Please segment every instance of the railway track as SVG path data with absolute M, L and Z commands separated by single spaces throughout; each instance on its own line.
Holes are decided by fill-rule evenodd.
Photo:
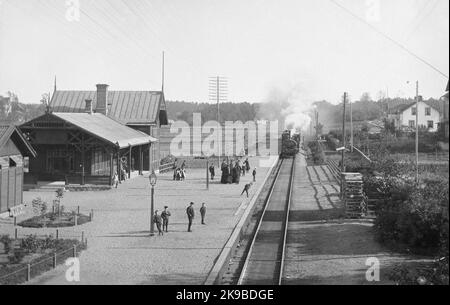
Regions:
M 265 206 L 252 241 L 243 267 L 238 281 L 238 285 L 282 285 L 288 223 L 293 183 L 295 172 L 295 159 L 283 159 L 281 165 L 271 189 Z

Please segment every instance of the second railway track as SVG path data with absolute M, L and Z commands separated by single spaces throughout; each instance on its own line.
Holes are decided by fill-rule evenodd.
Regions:
M 238 281 L 238 285 L 282 285 L 285 250 L 290 207 L 292 192 L 292 187 L 295 173 L 295 158 L 291 159 L 282 159 L 282 163 L 272 187 L 261 218 L 259 222 Z

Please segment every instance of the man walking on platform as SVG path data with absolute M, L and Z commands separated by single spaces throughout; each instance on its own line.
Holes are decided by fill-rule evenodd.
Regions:
M 256 182 L 256 173 L 257 175 L 256 171 L 256 167 L 253 171 L 252 176 L 253 174 L 253 182 Z
M 186 211 L 188 218 L 189 223 L 188 226 L 188 232 L 192 232 L 191 228 L 192 226 L 193 220 L 195 216 L 195 212 L 193 207 L 195 203 L 191 202 L 189 207 L 188 207 Z
M 168 210 L 168 206 L 165 206 L 164 210 L 161 214 L 161 216 L 163 223 L 163 231 L 168 232 L 169 218 L 171 215 L 170 211 Z
M 162 219 L 160 215 L 158 215 L 158 210 L 156 210 L 154 216 L 154 223 L 156 224 L 158 231 L 158 236 L 163 236 L 162 223 Z
M 207 224 L 205 223 L 206 209 L 206 204 L 204 203 L 202 203 L 202 206 L 200 210 L 201 218 L 201 224 L 203 225 Z
M 245 192 L 246 194 L 248 199 L 249 195 L 249 191 L 251 187 L 253 184 L 254 183 L 249 183 L 251 184 L 246 184 L 243 191 L 242 190 L 241 197 Z

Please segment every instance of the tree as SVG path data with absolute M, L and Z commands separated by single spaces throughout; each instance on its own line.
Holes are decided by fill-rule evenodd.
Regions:
M 361 102 L 372 102 L 372 99 L 369 93 L 368 92 L 364 92 L 366 93 L 363 93 L 360 99 Z

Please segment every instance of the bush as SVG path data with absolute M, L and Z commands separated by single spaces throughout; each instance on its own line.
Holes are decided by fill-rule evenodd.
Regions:
M 9 253 L 10 249 L 11 251 L 12 242 L 11 238 L 7 235 L 2 235 L 0 238 L 0 244 L 1 242 L 4 246 L 4 249 L 5 253 Z
M 47 213 L 47 203 L 43 201 L 41 201 L 43 200 L 39 197 L 33 200 L 32 199 L 32 204 L 33 212 L 38 215 L 43 215 Z
M 25 252 L 29 254 L 31 253 L 35 253 L 40 249 L 41 245 L 41 243 L 37 236 L 33 235 L 29 235 L 29 236 L 22 240 L 21 247 Z
M 323 165 L 325 161 L 325 156 L 321 146 L 319 142 L 314 141 L 308 143 L 308 146 L 311 152 L 312 157 L 312 161 L 313 161 L 315 165 Z

